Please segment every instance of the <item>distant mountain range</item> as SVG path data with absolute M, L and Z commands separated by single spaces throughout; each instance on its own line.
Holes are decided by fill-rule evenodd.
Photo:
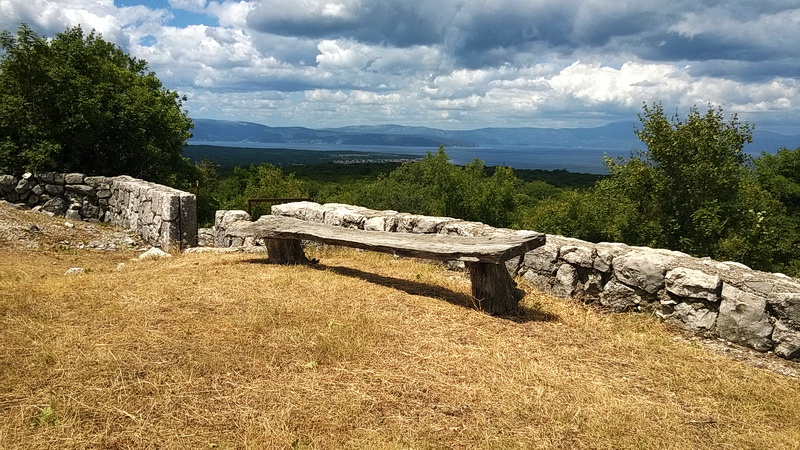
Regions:
M 205 119 L 193 119 L 195 126 L 190 144 L 226 143 L 255 144 L 309 144 L 339 146 L 357 145 L 362 146 L 430 147 L 434 149 L 440 145 L 447 147 L 490 147 L 507 146 L 615 149 L 645 149 L 644 144 L 637 139 L 634 133 L 634 123 L 618 122 L 594 128 L 486 128 L 471 130 L 446 130 L 423 127 L 412 127 L 395 125 L 353 126 L 330 129 L 314 129 L 299 127 L 274 127 L 248 122 Z M 753 143 L 746 146 L 746 151 L 758 153 L 762 151 L 775 152 L 778 148 L 785 147 L 792 149 L 800 147 L 800 135 L 787 135 L 755 130 Z

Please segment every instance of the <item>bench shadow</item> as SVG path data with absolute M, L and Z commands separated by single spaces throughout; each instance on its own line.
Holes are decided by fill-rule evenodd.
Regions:
M 322 271 L 330 271 L 340 275 L 360 279 L 375 284 L 403 291 L 409 294 L 430 297 L 440 299 L 457 306 L 476 310 L 478 303 L 474 297 L 439 286 L 398 278 L 385 276 L 348 267 L 327 265 L 319 263 L 315 263 L 306 266 L 310 268 Z M 555 315 L 521 305 L 518 312 L 514 314 L 492 316 L 519 323 L 534 322 L 545 322 L 556 321 L 560 318 Z M 260 264 L 266 264 L 266 259 L 253 259 L 246 262 Z

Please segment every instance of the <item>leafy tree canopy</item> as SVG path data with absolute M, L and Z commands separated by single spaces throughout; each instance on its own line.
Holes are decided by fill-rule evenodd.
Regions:
M 174 181 L 177 172 L 190 170 L 187 161 L 180 155 L 193 123 L 182 108 L 183 98 L 164 87 L 145 61 L 133 58 L 92 31 L 86 36 L 80 27 L 74 27 L 50 39 L 38 35 L 23 23 L 14 37 L 8 30 L 0 34 L 0 173 L 18 173 L 25 171 L 58 171 L 110 175 L 124 174 L 161 182 Z
M 793 150 L 782 148 L 775 154 L 764 153 L 755 160 L 755 171 L 761 185 L 779 199 L 786 207 L 789 213 L 796 219 L 800 219 L 800 182 L 800 148 Z
M 435 154 L 429 152 L 421 161 L 405 163 L 389 174 L 380 176 L 376 181 L 364 184 L 354 191 L 334 193 L 323 191 L 318 194 L 326 201 L 352 203 L 376 209 L 391 209 L 425 215 L 454 217 L 482 222 L 496 226 L 506 227 L 512 225 L 515 211 L 525 196 L 520 192 L 521 182 L 509 167 L 496 167 L 491 176 L 487 176 L 483 162 L 477 159 L 463 167 L 452 164 L 442 145 Z
M 633 204 L 642 224 L 650 224 L 637 228 L 646 231 L 646 235 L 634 236 L 634 240 L 700 255 L 717 255 L 721 242 L 739 227 L 743 206 L 743 198 L 744 180 L 749 174 L 747 167 L 748 158 L 743 149 L 744 144 L 752 141 L 752 125 L 740 123 L 735 114 L 726 122 L 722 110 L 710 107 L 703 114 L 694 106 L 684 121 L 676 114 L 668 119 L 660 103 L 650 106 L 644 105 L 644 112 L 639 116 L 642 127 L 634 132 L 647 146 L 647 150 L 635 154 L 626 162 L 607 161 L 611 177 L 599 186 L 616 193 Z
M 667 116 L 660 103 L 644 106 L 636 134 L 647 146 L 647 150 L 634 152 L 629 159 L 606 160 L 610 175 L 588 190 L 567 192 L 543 201 L 528 211 L 521 221 L 525 227 L 596 241 L 606 240 L 682 251 L 698 256 L 709 256 L 721 260 L 736 260 L 763 270 L 777 270 L 795 274 L 800 273 L 800 261 L 797 257 L 800 239 L 800 224 L 793 218 L 800 207 L 800 160 L 798 151 L 780 150 L 777 155 L 764 155 L 753 163 L 743 149 L 744 144 L 751 141 L 752 125 L 739 122 L 735 114 L 726 120 L 721 109 L 708 108 L 706 113 L 692 107 L 687 117 Z

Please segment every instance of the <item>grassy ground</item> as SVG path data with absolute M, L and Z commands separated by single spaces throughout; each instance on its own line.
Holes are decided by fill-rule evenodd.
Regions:
M 577 302 L 553 299 L 526 286 L 525 315 L 515 319 L 490 317 L 471 308 L 468 278 L 435 266 L 383 255 L 345 250 L 318 251 L 321 264 L 315 267 L 266 266 L 258 256 L 193 254 L 155 261 L 130 262 L 133 253 L 0 247 L 0 448 L 487 448 L 800 448 L 800 380 L 753 367 L 710 352 L 676 335 L 653 318 L 632 314 L 607 315 Z M 78 266 L 88 269 L 83 275 L 64 276 L 65 269 Z

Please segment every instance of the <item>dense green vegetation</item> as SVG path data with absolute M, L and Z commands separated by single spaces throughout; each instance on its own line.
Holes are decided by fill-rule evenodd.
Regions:
M 734 114 L 727 122 L 721 110 L 710 108 L 704 113 L 692 107 L 686 119 L 667 117 L 660 103 L 644 107 L 637 135 L 648 149 L 634 152 L 628 160 L 606 160 L 610 176 L 574 174 L 564 171 L 524 171 L 501 167 L 485 167 L 479 159 L 463 167 L 451 164 L 443 147 L 416 162 L 301 166 L 280 169 L 268 164 L 236 169 L 224 177 L 208 161 L 200 165 L 205 189 L 200 202 L 210 214 L 217 208 L 243 208 L 248 197 L 313 197 L 320 202 L 336 202 L 436 216 L 447 216 L 482 222 L 496 226 L 530 229 L 595 241 L 612 241 L 678 250 L 695 255 L 742 262 L 755 268 L 800 275 L 800 150 L 780 149 L 775 155 L 765 154 L 753 161 L 741 149 L 751 139 L 752 125 L 740 123 Z M 213 219 L 206 214 L 205 223 Z
M 610 176 L 584 191 L 571 191 L 538 204 L 525 215 L 519 226 L 596 241 L 606 240 L 682 251 L 694 255 L 742 262 L 758 269 L 800 274 L 800 241 L 796 207 L 800 150 L 781 149 L 776 155 L 765 154 L 751 161 L 741 149 L 751 139 L 752 125 L 740 123 L 734 114 L 726 123 L 721 110 L 710 108 L 704 113 L 693 107 L 684 121 L 676 115 L 668 119 L 660 104 L 655 104 L 640 115 L 641 128 L 636 134 L 647 146 L 647 150 L 636 152 L 626 161 L 607 160 Z
M 155 181 L 174 183 L 190 177 L 191 165 L 180 155 L 193 124 L 181 107 L 184 100 L 176 93 L 165 89 L 145 61 L 134 58 L 92 32 L 86 36 L 80 27 L 74 27 L 51 38 L 39 36 L 23 23 L 14 37 L 9 31 L 0 32 L 0 160 L 0 172 L 20 174 L 25 171 L 41 171 L 82 172 L 104 175 L 126 174 Z
M 524 206 L 532 206 L 540 200 L 558 195 L 561 191 L 560 187 L 575 186 L 586 188 L 603 176 L 571 173 L 563 170 L 554 171 L 532 170 L 515 171 L 504 167 L 484 167 L 482 161 L 476 160 L 464 167 L 451 164 L 443 147 L 435 153 L 430 153 L 420 161 L 401 163 L 326 164 L 310 166 L 294 166 L 278 168 L 270 164 L 252 165 L 247 168 L 237 167 L 231 171 L 207 160 L 198 165 L 202 177 L 200 202 L 202 206 L 201 222 L 210 223 L 217 208 L 245 208 L 247 198 L 260 197 L 312 197 L 320 202 L 335 202 L 355 204 L 377 209 L 389 209 L 438 216 L 450 216 L 479 221 L 499 226 L 514 226 Z

